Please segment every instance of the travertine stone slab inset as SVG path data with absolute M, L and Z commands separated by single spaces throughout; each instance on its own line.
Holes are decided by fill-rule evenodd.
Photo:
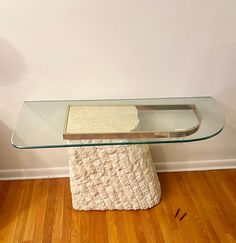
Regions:
M 112 146 L 74 147 L 69 147 L 69 156 L 70 182 L 72 197 L 73 208 L 79 210 L 110 210 L 114 209 L 123 210 L 121 209 L 127 210 L 146 209 L 158 204 L 161 194 L 160 184 L 150 154 L 148 145 L 123 145 L 119 146 Z
M 135 106 L 71 106 L 69 110 L 68 119 L 66 129 L 66 133 L 109 133 L 124 132 L 128 132 L 134 129 L 138 125 L 139 121 L 138 116 L 138 112 Z

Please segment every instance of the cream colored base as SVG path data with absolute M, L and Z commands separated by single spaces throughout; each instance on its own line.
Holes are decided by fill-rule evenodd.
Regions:
M 150 154 L 148 145 L 123 145 L 119 146 L 105 146 L 83 147 L 73 147 L 69 148 L 69 158 L 70 180 L 73 208 L 77 210 L 111 210 L 115 209 L 122 210 L 122 209 L 126 210 L 147 209 L 159 203 L 161 192 L 160 185 Z

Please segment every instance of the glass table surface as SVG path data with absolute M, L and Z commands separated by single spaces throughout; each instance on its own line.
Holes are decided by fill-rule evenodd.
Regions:
M 73 100 L 51 101 L 25 101 L 21 110 L 16 127 L 13 132 L 11 141 L 14 147 L 22 149 L 45 148 L 88 146 L 113 145 L 144 144 L 172 143 L 183 142 L 191 142 L 210 138 L 218 134 L 224 128 L 224 116 L 217 103 L 212 97 L 190 97 L 188 98 L 169 98 L 106 100 Z M 70 120 L 72 115 L 73 108 L 77 113 L 75 126 L 78 131 L 69 129 Z M 127 126 L 131 123 L 132 119 L 136 121 L 137 125 L 129 130 L 125 130 Z M 120 122 L 120 125 L 115 127 L 114 124 Z

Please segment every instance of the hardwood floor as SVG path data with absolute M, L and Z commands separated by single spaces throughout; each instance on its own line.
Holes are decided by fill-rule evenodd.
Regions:
M 57 243 L 74 242 L 119 242 L 123 243 L 134 242 L 168 242 L 224 242 L 236 242 L 236 170 L 226 170 L 222 171 L 167 173 L 158 174 L 162 187 L 162 198 L 160 204 L 149 210 L 127 211 L 94 211 L 86 212 L 73 210 L 71 204 L 71 197 L 68 179 L 57 179 L 14 181 L 0 181 L 0 242 L 33 242 L 37 243 L 42 242 L 48 243 L 53 242 Z M 179 220 L 184 213 L 188 213 L 181 221 Z M 180 208 L 179 213 L 175 219 L 175 215 L 178 208 Z

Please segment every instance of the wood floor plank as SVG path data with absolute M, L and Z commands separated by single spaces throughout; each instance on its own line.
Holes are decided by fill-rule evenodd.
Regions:
M 219 206 L 217 202 L 215 202 L 214 196 L 214 194 L 212 198 L 212 192 L 209 186 L 209 182 L 205 183 L 204 176 L 206 176 L 202 173 L 198 172 L 188 177 L 188 181 L 192 184 L 195 189 L 199 199 L 199 204 L 201 204 L 203 210 L 206 216 L 210 219 L 210 223 L 211 223 L 217 235 L 218 241 L 223 242 L 226 240 L 223 229 L 222 221 L 219 219 L 221 218 L 219 214 L 217 209 Z
M 20 209 L 19 214 L 17 218 L 17 222 L 16 229 L 15 229 L 13 242 L 22 242 L 23 240 L 26 224 L 29 210 L 30 206 L 33 188 L 33 180 L 29 180 L 31 181 L 25 181 L 23 182 L 24 190 L 23 198 Z
M 63 220 L 63 214 L 64 200 L 65 186 L 68 182 L 68 181 L 64 179 L 61 179 L 57 181 L 57 186 L 55 189 L 56 197 L 55 202 L 55 218 L 53 226 L 52 238 L 54 242 L 55 242 L 62 239 Z
M 107 230 L 108 237 L 109 243 L 118 243 L 119 241 L 119 233 L 123 233 L 121 232 L 118 233 L 117 225 L 116 223 L 117 219 L 117 215 L 116 211 L 112 210 L 113 211 L 106 211 Z
M 158 223 L 160 225 L 161 231 L 163 236 L 164 242 L 181 242 L 177 240 L 183 239 L 180 237 L 180 233 L 178 229 L 171 229 L 169 226 L 170 219 L 167 220 L 168 217 L 171 217 L 173 221 L 173 215 L 167 215 L 165 210 L 163 201 L 161 201 L 160 205 L 157 206 L 151 209 L 149 212 L 151 220 L 151 223 L 155 225 L 156 224 Z M 163 242 L 163 241 L 159 241 L 159 242 Z M 156 242 L 155 240 L 154 242 Z M 174 233 L 175 232 L 177 233 Z
M 235 226 L 236 224 L 236 210 L 230 210 L 235 207 L 235 202 L 232 201 L 230 196 L 229 195 L 222 182 L 218 180 L 216 180 L 216 175 L 213 173 L 206 175 L 209 182 L 209 184 L 216 201 L 218 202 L 220 210 L 221 210 L 221 219 L 224 225 L 223 227 L 225 232 L 236 236 Z M 226 201 L 225 198 L 229 198 Z M 235 189 L 236 191 L 236 186 Z
M 113 227 L 113 231 L 115 226 L 115 231 L 116 233 L 111 236 L 112 235 L 108 235 L 109 237 L 109 242 L 117 242 L 115 241 L 122 242 L 128 242 L 128 237 L 126 231 L 126 227 L 123 225 L 127 223 L 123 221 L 123 211 L 118 211 L 112 210 L 114 211 L 107 211 L 106 213 L 110 215 L 109 221 L 107 222 L 108 232 L 110 232 L 110 227 Z M 114 225 L 112 225 L 108 222 L 112 220 Z
M 196 191 L 197 185 L 196 187 L 196 182 L 192 183 L 191 184 L 192 175 L 190 179 L 189 177 L 189 180 L 184 180 L 184 183 L 188 192 L 185 193 L 192 194 L 194 199 L 193 202 L 196 212 L 199 216 L 201 220 L 201 221 L 205 228 L 209 238 L 210 242 L 219 242 L 219 240 L 218 238 L 215 230 L 211 223 L 211 219 L 208 217 L 204 203 L 202 205 L 203 200 L 201 199 Z M 197 179 L 197 176 L 196 177 Z
M 55 218 L 55 214 L 56 196 L 56 192 L 58 180 L 53 180 L 49 185 L 47 199 L 46 206 L 46 210 L 44 226 L 43 231 L 43 242 L 52 242 L 53 228 Z
M 90 220 L 88 212 L 84 211 L 80 211 L 82 212 L 79 212 L 80 216 L 80 232 L 83 232 L 80 235 L 80 242 L 89 242 L 89 237 L 90 231 L 89 222 Z
M 0 181 L 0 242 L 9 243 L 23 242 L 64 243 L 68 242 L 83 243 L 89 242 L 130 243 L 178 242 L 182 243 L 195 242 L 236 242 L 236 170 L 169 173 L 159 173 L 162 190 L 162 196 L 160 204 L 148 210 L 126 211 L 76 211 L 72 209 L 70 188 L 68 178 L 58 179 L 14 181 Z M 180 217 L 186 212 L 186 217 L 180 222 Z M 180 207 L 179 215 L 175 218 L 175 212 Z
M 121 224 L 122 222 L 123 224 L 122 228 L 123 227 L 124 227 L 126 236 L 127 238 L 127 242 L 140 242 L 138 236 L 135 231 L 135 224 L 132 215 L 134 213 L 138 213 L 135 211 L 127 211 L 127 212 L 122 210 Z
M 8 193 L 11 181 L 3 181 L 1 182 L 0 183 L 0 215 L 0 243 L 3 239 L 4 226 L 6 223 L 4 219 L 5 217 L 5 211 L 7 210 L 6 205 L 6 201 L 8 197 Z
M 47 206 L 48 201 L 49 185 L 49 180 L 43 180 L 37 185 L 38 189 L 37 188 L 38 193 L 37 208 L 36 223 L 34 228 L 33 241 L 40 243 L 45 241 L 43 241 L 44 237 L 44 227 L 46 223 L 46 216 L 48 211 Z
M 36 222 L 36 221 L 38 210 L 37 204 L 39 195 L 38 194 L 40 190 L 38 185 L 40 184 L 40 180 L 34 180 L 33 182 L 33 186 L 32 195 L 30 201 L 29 207 L 28 209 L 28 213 L 26 221 L 26 225 L 24 231 L 23 241 L 33 241 L 34 229 Z
M 61 179 L 64 180 L 65 185 L 64 186 L 64 195 L 63 202 L 56 202 L 59 203 L 63 203 L 63 217 L 62 222 L 63 220 L 62 231 L 62 240 L 65 242 L 71 242 L 71 229 L 72 229 L 71 225 L 72 221 L 72 205 L 71 194 L 70 190 L 69 179 Z
M 196 238 L 196 236 L 199 238 L 200 242 L 210 242 L 210 239 L 207 233 L 207 231 L 203 223 L 203 221 L 201 217 L 198 213 L 194 203 L 195 199 L 196 200 L 195 196 L 191 193 L 187 193 L 187 188 L 184 182 L 183 177 L 183 173 L 174 173 L 172 178 L 173 182 L 174 189 L 177 193 L 176 198 L 178 201 L 179 206 L 181 209 L 180 215 L 177 219 L 178 224 L 181 231 L 187 241 L 189 242 Z M 179 220 L 184 213 L 187 213 L 186 217 L 181 221 Z
M 89 241 L 87 242 L 102 242 L 106 243 L 108 242 L 108 238 L 106 217 L 105 213 L 102 211 L 94 211 L 90 212 L 86 212 L 89 216 Z M 81 231 L 80 234 L 82 233 Z
M 172 185 L 173 185 L 171 178 L 173 177 L 173 173 L 168 173 L 170 174 L 162 173 L 164 174 L 160 174 L 159 177 L 162 189 L 162 195 L 161 200 L 164 212 L 165 213 L 168 224 L 168 228 L 171 230 L 179 229 L 178 228 L 178 224 L 174 219 L 173 221 L 173 216 L 175 213 L 177 209 L 178 205 L 175 204 L 175 194 L 173 194 L 173 189 Z
M 145 211 L 140 210 L 139 213 L 138 217 L 142 218 L 141 219 L 140 222 L 138 226 L 140 231 L 143 231 L 145 238 L 145 242 L 150 243 L 158 241 L 159 242 L 163 242 L 164 240 L 164 235 L 161 224 L 160 223 L 158 215 L 160 214 L 161 208 L 162 207 L 157 207 L 147 210 L 143 210 Z M 146 225 L 145 226 L 145 227 L 142 226 Z
M 3 212 L 2 217 L 3 217 L 2 221 L 1 230 L 1 239 L 6 242 L 12 242 L 14 238 L 15 229 L 16 229 L 19 212 L 23 197 L 24 189 L 23 182 L 21 181 L 11 181 L 10 185 L 4 207 L 3 208 Z
M 72 211 L 71 226 L 71 237 L 70 235 L 71 242 L 82 242 L 81 235 L 81 224 L 80 217 L 81 213 L 75 210 Z

